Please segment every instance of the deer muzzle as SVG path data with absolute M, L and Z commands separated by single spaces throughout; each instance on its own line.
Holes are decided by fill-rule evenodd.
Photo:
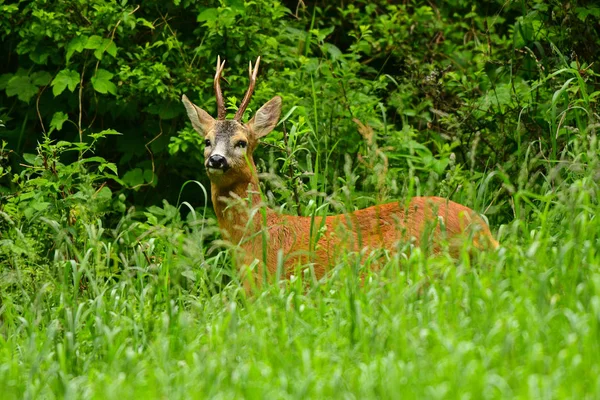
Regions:
M 209 157 L 206 165 L 209 171 L 212 172 L 220 171 L 223 172 L 227 171 L 230 167 L 228 162 L 226 158 L 223 156 L 218 154 L 214 154 Z

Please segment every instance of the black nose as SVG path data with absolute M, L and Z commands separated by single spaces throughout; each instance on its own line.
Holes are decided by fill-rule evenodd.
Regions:
M 209 157 L 207 165 L 210 168 L 226 170 L 229 167 L 226 158 L 220 155 L 213 155 Z

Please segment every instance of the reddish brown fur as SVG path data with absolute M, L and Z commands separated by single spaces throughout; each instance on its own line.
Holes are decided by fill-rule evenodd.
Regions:
M 481 248 L 498 246 L 485 222 L 472 210 L 460 204 L 438 197 L 414 197 L 406 205 L 395 202 L 371 207 L 348 214 L 314 218 L 283 215 L 269 208 L 264 208 L 265 216 L 258 210 L 262 204 L 261 197 L 257 191 L 258 185 L 252 158 L 246 170 L 238 175 L 240 179 L 234 184 L 226 188 L 212 183 L 212 198 L 219 224 L 227 238 L 235 244 L 239 244 L 238 265 L 247 266 L 255 260 L 261 261 L 252 277 L 259 285 L 262 280 L 264 264 L 269 276 L 275 276 L 278 264 L 278 252 L 283 252 L 284 274 L 289 277 L 298 264 L 312 263 L 316 277 L 320 278 L 327 272 L 341 252 L 382 249 L 393 251 L 398 249 L 399 242 L 413 241 L 415 246 L 426 246 L 431 233 L 431 252 L 436 253 L 441 250 L 440 241 L 447 240 L 451 254 L 456 255 L 465 239 L 471 238 L 475 247 Z M 263 256 L 263 242 L 266 238 L 266 263 Z M 250 199 L 251 207 L 244 199 Z M 247 278 L 244 284 L 249 285 Z

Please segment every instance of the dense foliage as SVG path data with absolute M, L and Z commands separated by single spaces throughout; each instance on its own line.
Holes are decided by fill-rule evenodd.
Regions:
M 451 397 L 596 398 L 600 392 L 600 222 L 599 187 L 600 7 L 593 1 L 574 0 L 488 1 L 350 1 L 184 0 L 162 1 L 48 0 L 0 2 L 0 392 L 10 397 L 191 397 L 352 397 Z M 211 112 L 215 106 L 212 82 L 217 55 L 227 59 L 224 88 L 229 113 L 234 113 L 247 86 L 246 64 L 260 55 L 262 60 L 257 88 L 246 118 L 274 94 L 284 97 L 283 120 L 255 154 L 268 200 L 288 212 L 306 215 L 339 212 L 413 195 L 442 195 L 486 214 L 503 247 L 497 252 L 453 260 L 448 257 L 429 258 L 417 249 L 406 255 L 391 255 L 383 271 L 359 283 L 368 265 L 357 265 L 351 255 L 341 261 L 331 278 L 306 287 L 298 277 L 247 300 L 231 270 L 226 246 L 219 242 L 202 165 L 202 142 L 188 122 L 180 101 L 182 93 Z

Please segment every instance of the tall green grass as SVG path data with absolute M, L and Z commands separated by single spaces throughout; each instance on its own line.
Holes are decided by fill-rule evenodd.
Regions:
M 496 231 L 503 246 L 497 251 L 464 255 L 456 260 L 444 255 L 429 259 L 418 248 L 407 254 L 389 254 L 380 273 L 369 273 L 369 257 L 363 265 L 351 254 L 341 259 L 329 278 L 305 286 L 306 271 L 247 298 L 229 267 L 226 251 L 208 250 L 215 227 L 200 214 L 191 213 L 186 222 L 174 215 L 150 227 L 127 219 L 111 230 L 98 221 L 86 225 L 85 236 L 72 241 L 56 221 L 47 221 L 57 235 L 51 262 L 37 264 L 33 284 L 23 285 L 26 271 L 19 261 L 4 271 L 0 315 L 0 392 L 3 398 L 294 398 L 597 398 L 600 394 L 600 210 L 598 202 L 598 152 L 596 138 L 591 134 L 579 144 L 579 156 L 573 160 L 536 161 L 548 178 L 535 194 L 525 187 L 514 192 L 511 198 L 517 219 Z M 493 192 L 481 187 L 510 178 L 494 172 L 472 192 L 483 193 L 482 204 L 492 200 Z M 144 232 L 126 243 L 122 239 L 136 232 Z

